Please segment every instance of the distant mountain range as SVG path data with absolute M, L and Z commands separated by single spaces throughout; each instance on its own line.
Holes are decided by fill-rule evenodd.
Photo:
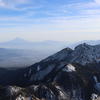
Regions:
M 27 49 L 38 50 L 47 51 L 47 50 L 51 51 L 55 51 L 59 50 L 59 48 L 69 43 L 64 42 L 54 41 L 49 41 L 51 40 L 40 42 L 30 42 L 23 39 L 19 37 L 18 37 L 13 40 L 6 42 L 1 42 L 0 45 L 1 48 L 10 48 L 14 49 L 12 48 L 17 49 Z
M 27 41 L 19 37 L 16 38 L 10 41 L 5 42 L 1 42 L 0 44 L 0 48 L 4 48 L 19 49 L 27 49 L 36 50 L 40 51 L 38 50 L 44 51 L 48 51 L 48 50 L 52 52 L 53 50 L 53 52 L 57 52 L 59 49 L 63 49 L 65 47 L 69 47 L 73 49 L 78 45 L 84 43 L 90 44 L 91 45 L 95 45 L 100 44 L 100 40 L 85 40 L 73 43 L 64 42 L 54 41 L 49 40 L 41 42 L 33 42 Z

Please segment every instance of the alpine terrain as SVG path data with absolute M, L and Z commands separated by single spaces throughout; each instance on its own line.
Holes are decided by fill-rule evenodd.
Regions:
M 45 59 L 29 67 L 22 69 L 16 70 L 16 71 L 4 69 L 0 68 L 0 100 L 100 100 L 100 45 L 98 45 L 92 46 L 85 43 L 77 46 L 76 46 L 74 50 L 70 49 L 71 48 L 66 48 L 60 51 L 53 55 L 52 55 Z

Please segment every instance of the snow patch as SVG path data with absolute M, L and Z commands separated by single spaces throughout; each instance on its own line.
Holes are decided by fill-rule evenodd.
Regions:
M 37 70 L 38 72 L 41 68 L 40 67 L 40 65 L 38 65 Z
M 27 97 L 28 100 L 31 100 L 31 97 Z
M 19 92 L 20 89 L 14 86 L 15 87 L 9 86 L 7 86 L 7 93 L 10 97 L 11 98 L 14 94 Z
M 31 76 L 30 81 L 42 80 L 46 75 L 50 73 L 55 66 L 55 64 L 51 65 L 49 65 L 46 69 L 42 70 L 35 74 Z
M 73 65 L 69 64 L 64 68 L 63 67 L 62 71 L 71 72 L 75 71 L 75 67 Z
M 12 94 L 16 92 L 16 93 L 20 90 L 16 87 L 8 86 L 8 88 L 7 88 L 11 93 Z
M 98 96 L 96 94 L 92 94 L 91 99 L 94 100 L 98 100 Z
M 64 90 L 63 92 L 59 86 L 55 86 L 57 89 L 59 93 L 58 98 L 58 100 L 66 100 L 67 96 L 64 92 Z
M 15 99 L 18 100 L 27 100 L 26 98 L 20 95 Z M 27 99 L 29 100 L 31 99 Z
M 55 85 L 55 86 L 59 91 L 60 89 L 60 87 Z
M 95 87 L 100 93 L 100 83 L 98 81 L 96 76 L 94 76 L 95 83 Z

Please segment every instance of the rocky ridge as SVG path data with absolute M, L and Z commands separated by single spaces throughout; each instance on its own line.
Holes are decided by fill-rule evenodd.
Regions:
M 69 48 L 66 48 L 60 51 L 53 55 L 52 55 L 45 59 L 27 68 L 8 73 L 5 77 L 4 75 L 2 80 L 1 78 L 0 85 L 5 86 L 0 88 L 0 97 L 1 99 L 0 100 L 96 100 L 100 100 L 100 54 L 100 45 L 92 46 L 85 43 L 79 45 L 73 50 Z M 13 85 L 11 86 L 4 87 L 7 85 Z M 4 99 L 3 95 L 6 95 Z M 1 91 L 5 91 L 3 92 L 1 92 Z

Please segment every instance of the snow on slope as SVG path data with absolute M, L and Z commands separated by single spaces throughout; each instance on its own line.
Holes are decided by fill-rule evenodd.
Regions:
M 75 67 L 73 65 L 69 64 L 67 66 L 62 69 L 62 71 L 71 72 L 75 71 Z
M 70 49 L 70 48 L 66 48 L 62 50 L 51 56 L 43 60 L 43 62 L 51 61 L 56 60 L 57 61 L 61 61 L 69 58 L 70 54 L 73 50 Z
M 48 74 L 50 73 L 55 66 L 56 65 L 50 65 L 44 70 L 42 70 L 35 74 L 31 76 L 30 81 L 41 80 Z
M 94 76 L 95 83 L 95 87 L 100 93 L 100 81 L 99 83 L 96 76 Z
M 81 44 L 76 47 L 75 48 L 72 54 L 71 55 L 70 63 L 75 62 L 80 63 L 84 65 L 91 63 L 96 63 L 94 62 L 99 63 L 100 61 L 100 45 L 92 46 L 89 45 L 85 43 L 83 44 Z
M 77 63 L 82 63 L 80 64 L 85 65 L 91 63 L 99 63 L 100 61 L 100 45 L 92 46 L 85 43 L 83 44 L 79 44 L 81 45 L 76 46 L 74 50 L 69 49 L 71 48 L 66 48 L 51 56 L 43 60 L 43 62 L 53 61 L 57 62 L 62 61 L 66 61 L 70 63 L 76 62 Z

